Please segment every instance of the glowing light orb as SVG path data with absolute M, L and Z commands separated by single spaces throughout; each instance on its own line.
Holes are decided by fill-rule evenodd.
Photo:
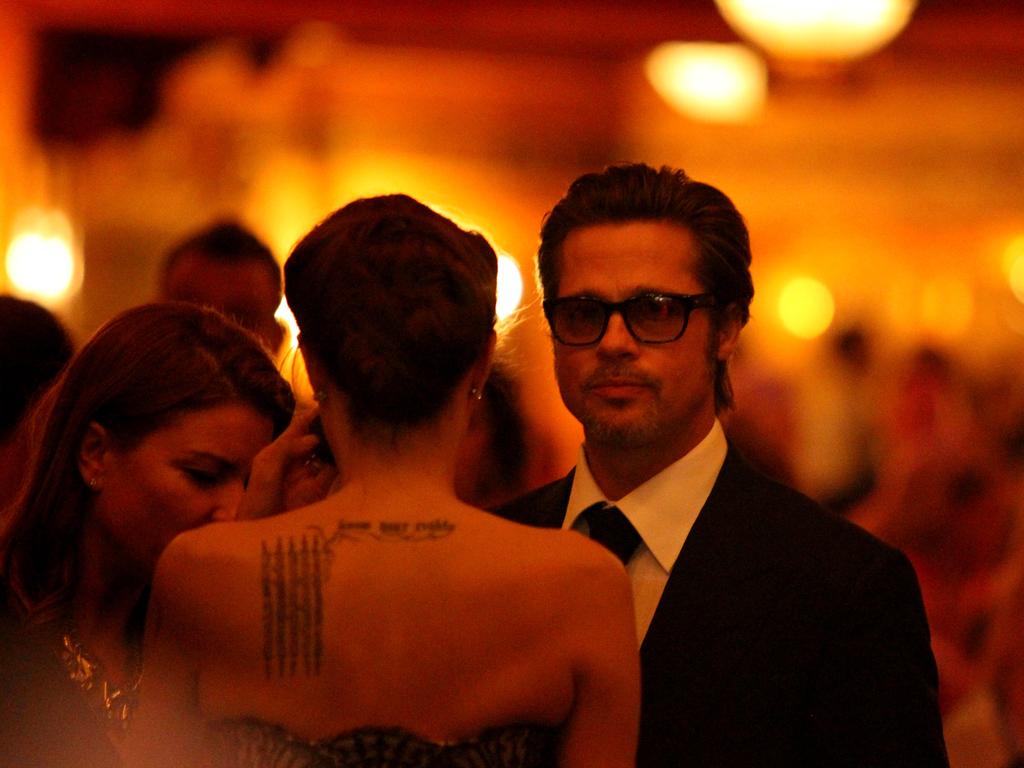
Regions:
M 70 222 L 65 214 L 57 210 L 29 209 L 17 217 L 14 226 L 14 236 L 9 245 L 6 256 L 6 272 L 12 284 L 18 292 L 47 303 L 55 302 L 65 298 L 74 288 L 78 271 L 73 247 L 72 230 Z
M 723 17 L 737 32 L 774 55 L 784 58 L 810 60 L 849 60 L 872 53 L 890 42 L 908 24 L 917 0 L 714 0 Z
M 831 291 L 821 282 L 812 278 L 800 277 L 792 280 L 785 286 L 780 295 L 778 305 L 779 317 L 784 328 L 798 338 L 809 339 L 815 338 L 825 332 L 831 324 L 835 313 L 835 305 Z
M 646 62 L 647 77 L 658 94 L 678 112 L 695 119 L 710 122 L 736 123 L 750 120 L 760 112 L 764 104 L 767 85 L 767 69 L 761 58 L 747 47 L 737 44 L 691 43 L 665 43 L 655 48 L 648 56 Z
M 1018 301 L 1024 303 L 1024 234 L 1012 240 L 1006 250 L 1004 260 L 1011 290 Z

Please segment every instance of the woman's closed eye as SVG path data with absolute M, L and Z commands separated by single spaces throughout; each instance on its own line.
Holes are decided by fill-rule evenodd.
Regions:
M 214 471 L 187 467 L 182 470 L 188 478 L 198 487 L 203 488 L 213 488 L 223 483 L 226 478 L 225 473 L 218 471 Z
M 203 452 L 179 458 L 174 464 L 195 487 L 202 489 L 210 489 L 221 486 L 242 475 L 242 470 L 235 463 L 220 456 Z

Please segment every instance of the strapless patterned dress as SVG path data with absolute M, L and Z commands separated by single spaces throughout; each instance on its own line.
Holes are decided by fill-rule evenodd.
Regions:
M 328 739 L 311 741 L 297 738 L 281 727 L 253 720 L 239 720 L 220 723 L 212 729 L 209 755 L 217 768 L 554 768 L 556 762 L 558 729 L 528 725 L 492 728 L 473 738 L 455 742 L 433 742 L 399 728 L 363 728 Z

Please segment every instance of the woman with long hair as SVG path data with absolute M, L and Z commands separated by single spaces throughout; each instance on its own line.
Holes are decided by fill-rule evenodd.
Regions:
M 401 768 L 436 766 L 617 766 L 633 765 L 638 715 L 638 661 L 629 582 L 622 566 L 606 550 L 574 532 L 541 530 L 507 522 L 459 501 L 454 490 L 460 443 L 488 373 L 495 343 L 496 254 L 486 241 L 403 194 L 355 201 L 329 216 L 296 246 L 285 266 L 287 299 L 301 329 L 300 341 L 329 447 L 338 460 L 337 490 L 322 501 L 274 516 L 234 524 L 229 538 L 209 529 L 184 533 L 170 545 L 158 566 L 145 641 L 146 674 L 133 756 L 137 765 L 335 765 Z
M 39 669 L 41 679 L 71 686 L 93 712 L 96 726 L 119 749 L 132 715 L 141 668 L 141 635 L 148 588 L 158 556 L 176 534 L 209 522 L 233 518 L 255 454 L 286 427 L 294 405 L 292 394 L 255 336 L 215 312 L 181 303 L 144 305 L 124 312 L 99 329 L 72 360 L 38 404 L 33 423 L 37 441 L 20 497 L 0 517 L 0 575 L 8 616 L 59 673 Z

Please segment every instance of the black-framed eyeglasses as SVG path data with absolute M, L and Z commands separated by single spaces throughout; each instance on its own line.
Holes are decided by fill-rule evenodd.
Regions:
M 685 333 L 691 312 L 695 309 L 715 306 L 714 296 L 710 293 L 692 294 L 645 293 L 636 295 L 619 302 L 608 302 L 590 296 L 572 296 L 546 300 L 542 305 L 553 335 L 559 343 L 570 346 L 586 346 L 599 342 L 605 334 L 611 314 L 618 311 L 632 337 L 641 343 L 656 344 L 668 343 L 679 339 Z

